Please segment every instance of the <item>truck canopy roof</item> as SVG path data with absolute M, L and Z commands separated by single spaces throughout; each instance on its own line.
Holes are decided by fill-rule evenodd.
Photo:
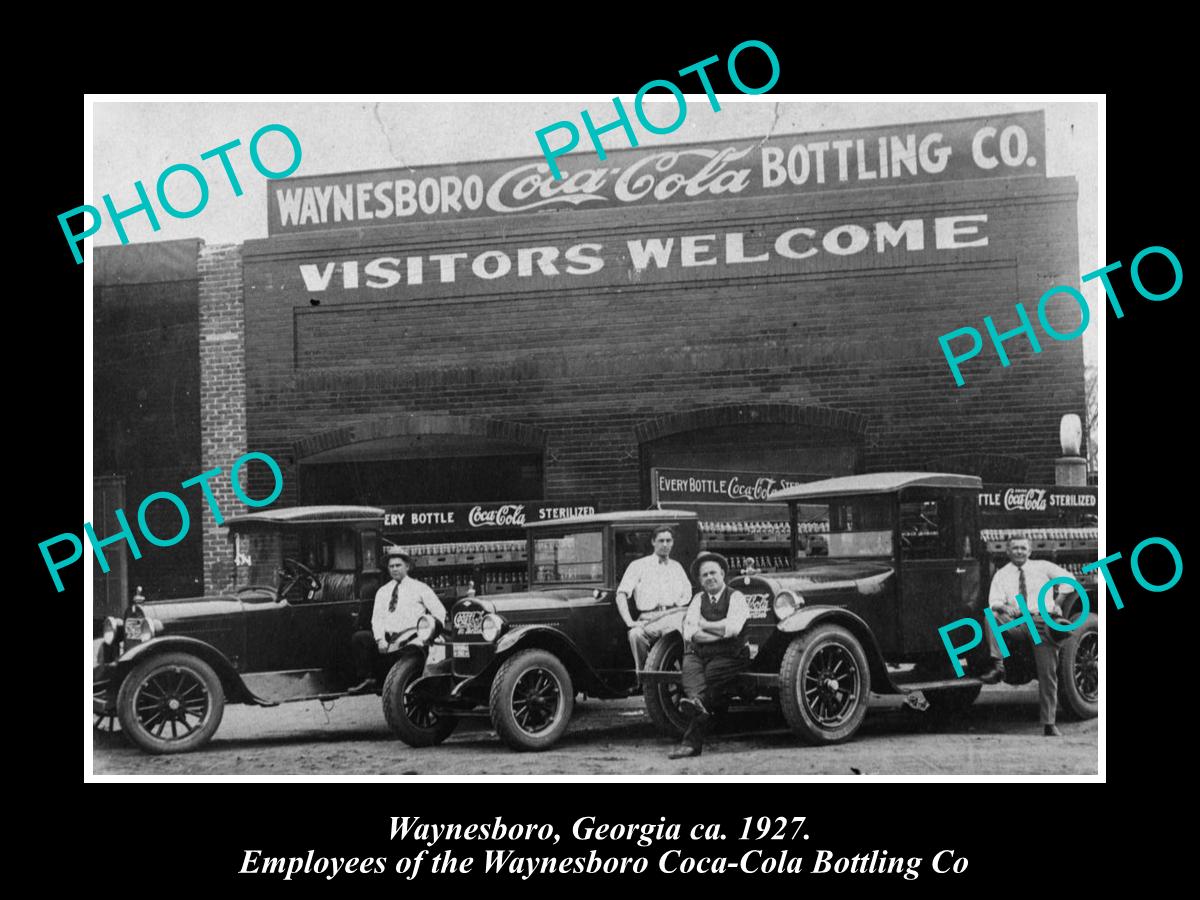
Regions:
M 598 525 L 614 523 L 627 524 L 645 524 L 652 525 L 671 520 L 694 520 L 698 518 L 698 512 L 682 510 L 652 510 L 620 511 L 594 514 L 532 523 L 528 523 L 525 527 L 533 529 L 554 525 L 578 526 L 583 525 Z
M 772 501 L 810 501 L 838 496 L 895 493 L 903 489 L 913 487 L 981 489 L 983 483 L 979 477 L 967 475 L 923 472 L 885 472 L 861 475 L 837 477 L 803 484 L 773 492 L 768 499 Z
M 226 518 L 224 524 L 232 528 L 251 526 L 280 526 L 314 524 L 381 524 L 385 510 L 377 507 L 340 505 L 315 505 L 286 508 L 266 509 Z

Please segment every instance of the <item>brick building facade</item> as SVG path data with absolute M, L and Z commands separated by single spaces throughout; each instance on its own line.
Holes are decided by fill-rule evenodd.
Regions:
M 288 179 L 271 191 L 271 236 L 236 247 L 204 247 L 198 255 L 203 467 L 227 466 L 248 448 L 269 453 L 284 467 L 283 505 L 331 502 L 391 504 L 496 500 L 590 501 L 605 509 L 645 507 L 652 499 L 650 470 L 657 467 L 836 474 L 897 469 L 938 469 L 980 474 L 987 480 L 1051 482 L 1061 415 L 1085 412 L 1082 342 L 1044 340 L 1036 356 L 1025 336 L 1007 341 L 1010 368 L 985 353 L 970 365 L 966 387 L 955 387 L 936 337 L 992 315 L 1001 331 L 1017 326 L 1016 301 L 1031 309 L 1047 288 L 1078 282 L 1075 179 L 1045 177 L 1041 161 L 1028 169 L 866 181 L 827 190 L 709 191 L 656 203 L 547 203 L 526 211 L 464 215 L 425 202 L 424 183 L 469 178 L 472 165 Z M 411 177 L 422 214 L 366 222 L 362 187 Z M 231 574 L 231 541 L 206 518 L 204 565 L 207 588 L 221 588 Z M 342 221 L 300 213 L 301 190 L 338 198 L 337 183 L 358 180 L 358 195 L 345 188 Z M 1055 304 L 1048 315 L 1055 328 L 1069 333 L 1080 320 L 1072 304 Z M 977 152 L 983 123 L 943 123 L 968 135 L 960 156 Z M 609 154 L 613 174 L 653 150 Z M 531 169 L 537 160 L 478 163 L 489 171 Z M 271 489 L 265 468 L 251 473 L 251 493 L 259 497 Z M 285 190 L 294 191 L 291 226 L 280 227 Z M 1030 134 L 1029 159 L 1045 151 L 1040 134 Z

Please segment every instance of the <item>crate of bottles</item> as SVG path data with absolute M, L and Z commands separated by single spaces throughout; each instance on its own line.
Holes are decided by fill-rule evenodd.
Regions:
M 712 544 L 723 544 L 753 542 L 770 542 L 785 543 L 789 541 L 789 526 L 786 522 L 763 521 L 703 521 L 698 524 L 706 540 Z
M 522 561 L 526 559 L 526 546 L 525 541 L 513 540 L 511 541 L 491 541 L 481 545 L 484 562 L 489 564 Z

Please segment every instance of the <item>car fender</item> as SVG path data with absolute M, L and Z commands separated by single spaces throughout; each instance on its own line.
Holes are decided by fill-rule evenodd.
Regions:
M 220 650 L 205 642 L 191 637 L 170 635 L 140 643 L 121 655 L 117 663 L 121 681 L 136 663 L 161 654 L 174 651 L 189 653 L 210 664 L 222 682 L 228 702 L 272 706 L 277 704 L 259 698 L 245 685 L 232 663 Z
M 601 677 L 590 665 L 573 641 L 556 628 L 545 625 L 526 625 L 516 627 L 504 634 L 497 643 L 495 660 L 489 667 L 488 680 L 503 661 L 519 650 L 529 648 L 539 648 L 554 652 L 568 669 L 575 684 L 576 689 L 601 696 L 608 692 Z
M 869 625 L 859 616 L 843 607 L 831 606 L 805 606 L 778 624 L 773 644 L 779 641 L 789 643 L 798 635 L 820 624 L 836 624 L 845 628 L 858 639 L 867 657 L 870 668 L 872 691 L 878 693 L 894 693 L 899 691 L 891 681 L 883 654 Z

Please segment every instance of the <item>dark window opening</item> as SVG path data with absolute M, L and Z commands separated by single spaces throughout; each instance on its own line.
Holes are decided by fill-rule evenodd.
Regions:
M 385 506 L 424 503 L 482 502 L 512 500 L 537 500 L 543 498 L 543 467 L 541 454 L 479 457 L 428 458 L 308 464 L 301 465 L 301 496 L 303 504 L 355 504 Z
M 952 534 L 951 521 L 945 513 L 950 512 L 945 501 L 926 500 L 922 501 L 905 501 L 900 504 L 900 536 L 901 554 L 906 559 L 938 559 L 957 558 L 951 543 Z

